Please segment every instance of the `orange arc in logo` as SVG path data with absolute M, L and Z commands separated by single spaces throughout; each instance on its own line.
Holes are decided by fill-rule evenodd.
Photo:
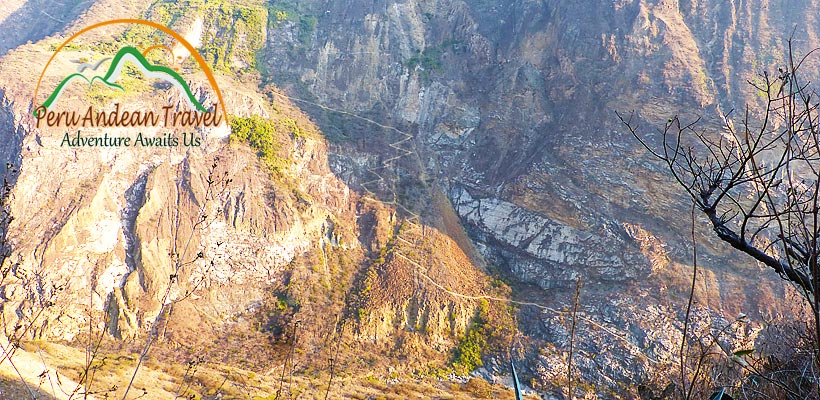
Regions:
M 42 71 L 38 79 L 35 89 L 33 99 L 35 105 L 41 82 L 48 67 L 59 52 L 69 43 L 82 34 L 89 31 L 103 26 L 117 24 L 136 24 L 149 26 L 162 31 L 175 39 L 184 46 L 195 59 L 206 75 L 210 84 L 216 92 L 220 107 L 225 117 L 228 115 L 226 111 L 222 95 L 215 78 L 212 72 L 205 61 L 192 45 L 180 35 L 172 30 L 158 23 L 146 20 L 136 19 L 115 19 L 94 24 L 84 28 L 71 36 L 58 47 L 49 59 Z

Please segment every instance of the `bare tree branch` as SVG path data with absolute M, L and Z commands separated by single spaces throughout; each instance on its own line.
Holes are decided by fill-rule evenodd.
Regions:
M 793 48 L 793 41 L 789 38 L 787 63 L 774 74 L 762 73 L 756 82 L 748 82 L 760 95 L 762 105 L 748 105 L 740 118 L 732 118 L 732 112 L 723 114 L 723 130 L 703 129 L 700 117 L 686 123 L 675 115 L 662 125 L 660 144 L 640 132 L 640 116 L 634 112 L 627 116 L 616 114 L 627 129 L 653 157 L 663 162 L 677 184 L 708 220 L 717 237 L 736 249 L 767 266 L 798 288 L 811 306 L 814 315 L 816 336 L 820 338 L 820 262 L 820 136 L 820 98 L 809 82 L 802 80 L 799 69 L 817 49 L 798 57 Z

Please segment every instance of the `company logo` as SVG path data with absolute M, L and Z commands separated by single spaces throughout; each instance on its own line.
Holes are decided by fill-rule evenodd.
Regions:
M 222 95 L 211 69 L 193 45 L 180 34 L 155 22 L 136 19 L 117 19 L 98 23 L 80 30 L 57 47 L 40 74 L 33 95 L 33 111 L 38 129 L 55 128 L 67 129 L 60 146 L 177 146 L 181 143 L 178 134 L 182 131 L 182 143 L 187 146 L 201 144 L 201 138 L 192 131 L 196 129 L 222 126 L 227 116 Z M 155 30 L 154 44 L 141 50 L 139 44 L 125 43 L 113 54 L 90 53 L 101 59 L 92 62 L 85 56 L 70 62 L 78 65 L 69 73 L 65 72 L 66 59 L 77 56 L 75 39 L 88 32 L 105 26 L 122 24 L 147 27 Z M 138 96 L 146 89 L 134 89 L 122 83 L 128 79 L 151 83 L 151 101 L 131 101 Z M 119 137 L 111 136 L 100 128 L 142 128 L 135 137 Z M 92 91 L 103 94 L 94 102 L 65 101 L 67 95 L 85 92 L 87 96 Z M 174 55 L 175 49 L 194 60 L 185 69 L 175 64 L 183 57 Z M 48 68 L 60 64 L 54 60 L 63 61 L 56 73 Z M 162 44 L 157 36 L 163 34 L 165 42 L 172 41 L 171 45 Z M 191 88 L 192 83 L 199 83 L 198 96 Z M 160 51 L 164 57 L 148 56 L 153 51 Z M 198 67 L 204 75 L 186 71 Z M 57 83 L 44 83 L 47 72 L 51 72 L 49 80 Z M 129 97 L 114 96 L 110 93 L 125 94 Z M 103 135 L 88 136 L 89 131 Z M 213 99 L 208 105 L 204 99 Z M 180 101 L 167 101 L 175 98 Z M 80 54 L 87 55 L 89 50 Z

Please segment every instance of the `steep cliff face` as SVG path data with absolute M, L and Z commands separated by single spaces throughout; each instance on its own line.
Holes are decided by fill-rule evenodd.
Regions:
M 0 40 L 0 50 L 13 49 L 0 60 L 0 158 L 21 167 L 10 206 L 15 218 L 8 235 L 13 250 L 7 278 L 0 281 L 6 335 L 29 325 L 28 337 L 72 342 L 89 325 L 127 343 L 155 334 L 172 348 L 197 349 L 214 361 L 270 373 L 282 363 L 282 374 L 295 353 L 304 356 L 300 367 L 314 386 L 311 369 L 329 362 L 353 375 L 385 366 L 379 378 L 439 376 L 482 363 L 471 357 L 483 353 L 484 365 L 476 374 L 503 382 L 511 357 L 532 389 L 561 395 L 566 382 L 566 348 L 575 344 L 577 376 L 596 394 L 636 395 L 635 385 L 650 381 L 676 361 L 689 268 L 688 207 L 663 172 L 619 125 L 613 111 L 637 110 L 644 121 L 665 121 L 669 114 L 700 115 L 715 121 L 721 112 L 758 101 L 745 82 L 762 69 L 774 70 L 784 61 L 786 38 L 794 30 L 798 52 L 818 45 L 814 24 L 819 6 L 807 2 L 639 0 L 608 2 L 410 0 L 405 2 L 250 1 L 235 7 L 221 2 L 98 1 L 57 6 L 49 24 L 19 27 L 39 2 L 12 2 L 16 11 L 0 10 L 0 24 L 17 32 Z M 196 42 L 217 74 L 230 114 L 263 116 L 275 125 L 275 164 L 265 151 L 229 139 L 229 127 L 200 130 L 201 149 L 68 149 L 60 144 L 63 132 L 38 129 L 29 108 L 36 76 L 21 74 L 34 60 L 47 59 L 62 38 L 82 27 L 109 18 L 143 17 L 167 24 Z M 768 271 L 738 258 L 699 225 L 702 272 L 692 326 L 699 329 L 725 325 L 742 311 L 753 317 L 782 311 L 772 299 L 784 297 L 784 289 Z M 117 26 L 93 32 L 45 80 L 53 84 L 83 58 L 99 59 L 94 43 L 143 33 Z M 144 84 L 133 100 L 145 104 L 181 104 L 181 97 Z M 737 343 L 754 340 L 757 328 L 749 325 L 732 334 Z M 70 105 L 97 101 L 76 89 L 67 96 Z M 582 283 L 578 312 L 569 316 L 577 282 Z M 763 282 L 751 287 L 745 276 L 763 276 Z M 193 88 L 202 101 L 209 100 L 203 88 Z M 574 339 L 570 333 L 570 318 L 578 321 Z M 805 70 L 816 71 L 817 61 L 810 58 Z M 344 388 L 341 394 L 373 392 Z
M 764 69 L 772 69 L 785 60 L 785 41 L 794 30 L 798 52 L 809 50 L 816 35 L 811 20 L 815 6 L 804 2 L 791 3 L 634 1 L 577 4 L 519 1 L 510 3 L 442 1 L 414 1 L 402 3 L 340 4 L 274 2 L 274 8 L 289 15 L 272 26 L 267 47 L 270 75 L 282 83 L 297 81 L 320 100 L 342 109 L 386 115 L 384 118 L 416 124 L 421 155 L 436 162 L 433 171 L 483 187 L 509 186 L 517 178 L 558 167 L 594 169 L 589 152 L 621 153 L 633 143 L 618 130 L 612 111 L 638 109 L 656 118 L 674 103 L 679 111 L 704 113 L 714 117 L 718 106 L 725 112 L 755 98 L 746 82 Z
M 31 324 L 28 335 L 45 339 L 73 340 L 81 331 L 79 326 L 106 325 L 113 336 L 130 340 L 151 330 L 157 315 L 181 298 L 196 297 L 192 302 L 204 310 L 199 317 L 224 322 L 238 314 L 258 307 L 270 287 L 281 280 L 285 267 L 314 244 L 328 217 L 351 221 L 356 196 L 327 169 L 327 148 L 307 119 L 287 103 L 272 111 L 267 100 L 250 87 L 226 78 L 224 83 L 227 108 L 240 115 L 258 114 L 276 121 L 288 120 L 310 134 L 295 137 L 282 129 L 280 155 L 290 160 L 286 170 L 273 175 L 256 154 L 240 143 L 228 144 L 229 125 L 196 131 L 203 144 L 197 148 L 182 146 L 181 131 L 175 131 L 180 147 L 69 147 L 62 141 L 65 130 L 38 127 L 29 107 L 39 70 L 21 75 L 20 66 L 30 64 L 32 59 L 47 59 L 59 40 L 49 39 L 10 53 L 4 58 L 0 74 L 5 85 L 0 122 L 3 128 L 2 158 L 21 170 L 15 182 L 10 208 L 15 218 L 8 235 L 14 254 L 8 259 L 12 273 L 2 283 L 6 334 L 12 334 L 17 324 Z M 162 93 L 131 90 L 117 101 L 146 105 L 167 103 Z M 74 86 L 62 99 L 64 106 L 84 110 L 90 104 L 102 105 Z M 47 72 L 44 82 L 61 79 L 61 73 L 75 69 L 70 60 L 66 66 L 59 59 Z M 137 134 L 122 128 L 81 130 L 83 135 L 133 136 Z M 95 3 L 91 15 L 74 24 L 95 22 L 105 4 Z M 139 4 L 129 4 L 112 10 L 111 17 L 120 16 Z M 168 134 L 160 129 L 148 128 L 139 133 L 152 137 Z M 91 51 L 81 47 L 74 57 L 95 57 Z M 109 32 L 121 35 L 126 26 Z M 182 101 L 172 95 L 171 104 Z
M 210 317 L 220 321 L 253 305 L 263 297 L 263 291 L 281 277 L 282 268 L 310 246 L 327 217 L 333 214 L 345 219 L 345 208 L 337 205 L 351 203 L 350 192 L 318 161 L 326 157 L 324 146 L 316 138 L 293 141 L 285 150 L 294 164 L 294 178 L 303 180 L 294 186 L 274 185 L 255 154 L 240 147 L 224 145 L 227 127 L 203 132 L 204 149 L 118 149 L 84 148 L 68 149 L 61 145 L 61 135 L 38 130 L 8 137 L 22 140 L 22 166 L 10 206 L 16 218 L 8 234 L 13 247 L 14 279 L 4 282 L 4 311 L 9 319 L 15 319 L 15 314 L 46 310 L 31 331 L 37 337 L 71 340 L 95 310 L 115 308 L 120 317 L 112 322 L 112 333 L 119 337 L 133 337 L 149 328 L 162 305 L 186 296 L 199 287 L 207 288 Z M 295 191 L 310 193 L 313 203 L 302 211 L 296 208 Z M 181 272 L 176 270 L 179 261 L 185 265 Z M 162 296 L 170 289 L 170 299 Z
M 508 187 L 518 178 L 561 167 L 594 171 L 599 154 L 622 154 L 634 144 L 618 130 L 612 111 L 638 109 L 655 118 L 666 108 L 715 116 L 718 106 L 725 112 L 755 98 L 746 82 L 764 69 L 773 69 L 784 60 L 786 39 L 794 31 L 797 50 L 805 53 L 816 36 L 811 20 L 815 6 L 804 2 L 791 3 L 642 1 L 598 2 L 582 4 L 519 1 L 510 3 L 442 1 L 413 1 L 404 3 L 340 4 L 274 2 L 273 8 L 289 16 L 274 24 L 268 37 L 267 60 L 272 77 L 285 84 L 296 80 L 318 99 L 342 109 L 375 114 L 418 125 L 417 144 L 423 157 L 436 162 L 432 171 L 482 187 Z
M 255 23 L 265 26 L 266 10 L 255 2 L 234 13 L 204 2 L 173 22 L 173 28 L 199 42 L 199 37 L 212 39 L 201 46 L 218 77 L 231 122 L 251 116 L 265 123 L 254 128 L 254 139 L 231 136 L 230 125 L 194 130 L 146 128 L 65 129 L 39 126 L 30 106 L 39 71 L 20 73 L 33 60 L 47 60 L 66 36 L 107 16 L 160 18 L 183 13 L 169 2 L 96 2 L 88 4 L 89 11 L 43 41 L 34 33 L 23 35 L 36 42 L 16 47 L 1 59 L 0 156 L 20 169 L 8 204 L 14 219 L 7 234 L 11 252 L 0 281 L 4 337 L 14 341 L 37 340 L 77 345 L 97 336 L 139 352 L 147 339 L 172 366 L 182 357 L 203 357 L 226 368 L 242 367 L 268 375 L 283 362 L 293 368 L 293 347 L 300 346 L 300 370 L 324 369 L 328 358 L 357 380 L 367 364 L 380 363 L 406 375 L 446 370 L 463 335 L 475 326 L 477 317 L 505 322 L 508 329 L 487 347 L 496 352 L 512 337 L 511 313 L 504 306 L 479 303 L 483 296 L 508 296 L 504 284 L 491 282 L 444 198 L 450 221 L 431 228 L 417 218 L 410 221 L 402 206 L 381 196 L 397 192 L 380 179 L 360 173 L 384 167 L 386 156 L 362 154 L 329 145 L 316 125 L 274 87 L 260 88 L 245 47 L 265 34 L 246 30 Z M 183 106 L 183 95 L 155 82 L 143 82 L 132 74 L 119 94 L 99 86 L 69 85 L 59 101 L 65 109 L 113 108 L 113 101 L 142 107 Z M 47 69 L 42 82 L 53 87 L 86 60 L 103 60 L 112 40 L 124 43 L 145 33 L 126 26 L 108 26 L 78 39 Z M 180 147 L 71 147 L 65 136 L 134 136 L 138 133 L 147 137 L 177 136 Z M 192 83 L 194 96 L 203 103 L 214 102 L 212 90 Z M 192 74 L 200 73 L 181 58 L 174 67 Z M 115 371 L 111 376 L 120 396 L 124 388 L 121 373 Z M 201 139 L 201 146 L 183 146 L 183 134 Z M 357 384 L 338 393 L 374 392 Z M 229 62 L 220 63 L 224 44 L 233 51 Z M 204 385 L 197 394 L 224 390 L 217 385 Z M 272 390 L 263 383 L 253 393 L 267 397 Z M 412 361 L 405 365 L 393 365 L 392 356 Z M 57 354 L 57 363 L 77 361 Z M 239 24 L 248 23 L 243 34 L 236 34 Z M 162 399 L 170 395 L 160 391 L 150 395 Z M 382 127 L 400 137 L 402 131 Z M 201 14 L 215 18 L 202 23 Z
M 269 29 L 266 53 L 267 76 L 299 98 L 312 100 L 330 108 L 405 127 L 413 139 L 399 142 L 404 153 L 384 144 L 365 148 L 356 144 L 370 137 L 368 131 L 351 125 L 335 144 L 339 153 L 405 154 L 386 175 L 400 187 L 410 184 L 420 165 L 430 184 L 444 186 L 459 216 L 485 257 L 512 281 L 524 285 L 512 298 L 536 298 L 553 305 L 569 304 L 577 277 L 586 284 L 582 301 L 590 318 L 608 323 L 631 343 L 662 358 L 671 357 L 674 325 L 682 318 L 677 308 L 684 283 L 675 274 L 686 274 L 690 243 L 686 241 L 688 206 L 662 171 L 621 127 L 613 112 L 637 111 L 646 122 L 664 121 L 673 114 L 701 115 L 718 127 L 721 113 L 758 103 L 750 85 L 763 70 L 774 71 L 786 61 L 788 37 L 793 34 L 795 51 L 801 55 L 818 45 L 814 22 L 818 5 L 809 2 L 665 1 L 572 2 L 416 1 L 371 3 L 354 1 L 339 3 L 274 1 L 271 8 L 283 14 Z M 699 226 L 709 276 L 722 277 L 702 293 L 704 306 L 722 300 L 721 309 L 707 319 L 731 318 L 741 311 L 756 315 L 775 311 L 772 303 L 763 304 L 742 282 L 748 274 L 765 277 L 764 293 L 783 293 L 773 274 L 734 254 L 710 236 L 706 227 Z M 651 363 L 637 362 L 626 354 L 601 361 L 601 375 L 587 374 L 591 380 L 604 385 L 644 379 Z M 546 314 L 526 312 L 519 325 L 536 342 L 566 344 L 567 337 Z M 546 373 L 556 361 L 535 360 L 526 369 L 548 386 L 555 384 Z M 599 336 L 580 345 L 591 353 L 622 340 Z M 305 108 L 323 126 L 334 125 L 328 111 L 305 103 Z M 354 163 L 341 157 L 335 171 L 356 171 Z M 811 57 L 804 72 L 814 77 L 818 58 Z
M 5 139 L 0 147 L 0 159 L 12 164 L 19 165 L 22 139 L 25 135 L 24 128 L 16 122 L 13 101 L 6 97 L 4 92 L 2 96 L 2 107 L 0 113 L 0 125 L 4 127 Z M 6 170 L 5 162 L 2 168 L 2 172 Z

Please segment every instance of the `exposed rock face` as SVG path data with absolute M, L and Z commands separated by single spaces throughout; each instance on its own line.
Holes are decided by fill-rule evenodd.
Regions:
M 257 152 L 229 137 L 229 126 L 196 130 L 201 147 L 149 148 L 67 147 L 63 142 L 64 130 L 39 127 L 30 109 L 30 97 L 37 75 L 20 76 L 19 68 L 33 59 L 47 59 L 58 37 L 16 48 L 0 61 L 0 81 L 4 96 L 0 112 L 1 156 L 21 168 L 9 207 L 15 218 L 8 235 L 13 252 L 6 265 L 12 273 L 0 282 L 4 336 L 13 338 L 25 326 L 25 338 L 79 343 L 88 330 L 106 332 L 128 346 L 154 336 L 171 348 L 205 348 L 215 362 L 238 363 L 254 357 L 254 368 L 270 368 L 279 361 L 278 346 L 291 339 L 290 314 L 280 319 L 278 296 L 288 299 L 284 308 L 311 324 L 299 345 L 312 350 L 305 365 L 323 365 L 328 357 L 337 357 L 326 338 L 334 332 L 357 346 L 338 363 L 360 369 L 361 349 L 378 349 L 372 357 L 386 358 L 395 353 L 413 361 L 402 368 L 407 374 L 449 364 L 452 350 L 474 322 L 479 298 L 454 298 L 431 281 L 421 286 L 413 262 L 442 284 L 478 296 L 489 293 L 505 296 L 453 241 L 429 227 L 413 226 L 429 235 L 401 245 L 406 254 L 391 252 L 387 246 L 398 246 L 392 232 L 401 224 L 395 204 L 386 204 L 346 185 L 340 177 L 364 186 L 383 187 L 371 177 L 361 177 L 361 171 L 383 166 L 383 157 L 362 157 L 342 151 L 331 156 L 326 140 L 306 116 L 286 100 L 266 98 L 254 83 L 240 82 L 232 75 L 219 77 L 226 107 L 232 114 L 261 116 L 274 124 L 276 156 L 283 160 L 275 169 Z M 117 97 L 123 104 L 183 106 L 182 96 L 148 85 Z M 98 104 L 81 86 L 71 86 L 61 99 L 62 107 L 79 109 Z M 76 69 L 71 60 L 58 60 L 43 82 L 58 83 L 62 72 Z M 120 128 L 82 129 L 82 135 L 134 136 L 137 132 Z M 328 168 L 339 160 L 354 162 L 348 175 Z M 194 95 L 204 103 L 211 103 L 209 90 L 193 85 Z M 362 269 L 380 270 L 376 281 L 363 281 Z M 168 134 L 162 129 L 144 128 L 140 133 L 150 137 Z M 493 318 L 512 318 L 503 305 L 492 311 Z M 247 343 L 260 353 L 248 356 L 236 350 Z M 78 26 L 96 21 L 96 14 L 74 22 Z M 81 46 L 77 56 L 99 57 Z M 237 345 L 234 340 L 245 335 L 253 337 Z M 365 284 L 374 286 L 370 294 L 362 293 Z M 106 31 L 119 36 L 125 27 Z M 105 40 L 100 32 L 88 40 Z M 175 28 L 186 31 L 185 21 Z
M 794 31 L 798 53 L 818 46 L 815 23 L 818 5 L 805 1 L 787 3 L 700 1 L 541 2 L 531 1 L 410 1 L 373 4 L 354 0 L 343 3 L 302 2 L 287 11 L 296 16 L 274 25 L 268 34 L 267 59 L 273 80 L 301 95 L 307 92 L 329 107 L 410 127 L 415 140 L 401 143 L 414 154 L 404 158 L 393 177 L 401 183 L 420 165 L 440 185 L 445 186 L 459 216 L 484 255 L 513 279 L 546 289 L 541 294 L 521 293 L 518 298 L 538 296 L 556 306 L 570 303 L 576 277 L 581 277 L 587 291 L 584 298 L 592 318 L 605 320 L 632 343 L 662 349 L 656 357 L 673 357 L 672 332 L 681 316 L 665 293 L 668 288 L 679 294 L 683 282 L 669 276 L 688 273 L 680 264 L 691 262 L 687 237 L 689 208 L 659 164 L 654 164 L 631 136 L 625 134 L 613 112 L 637 110 L 645 121 L 664 121 L 673 114 L 703 115 L 713 127 L 720 125 L 719 113 L 759 101 L 747 83 L 763 70 L 774 71 L 785 62 L 787 37 Z M 706 305 L 720 292 L 728 320 L 739 310 L 767 314 L 776 306 L 743 289 L 743 276 L 765 276 L 764 293 L 782 292 L 773 274 L 730 252 L 701 226 L 697 227 L 709 251 L 701 253 L 701 266 L 722 279 L 703 294 Z M 627 355 L 606 361 L 614 366 L 591 380 L 606 386 L 624 380 L 635 382 L 649 370 Z M 551 343 L 562 343 L 561 335 L 554 335 L 550 316 L 530 314 L 520 322 L 522 330 Z M 598 336 L 598 341 L 581 344 L 592 353 L 621 341 L 609 335 Z M 544 371 L 557 360 L 528 363 L 527 372 Z M 352 161 L 343 159 L 334 169 L 348 174 L 357 169 Z M 396 154 L 385 145 L 363 149 L 365 153 Z M 818 58 L 812 56 L 804 72 L 814 77 Z M 352 142 L 363 139 L 356 129 L 348 129 Z M 305 107 L 321 120 L 327 113 Z M 298 23 L 309 18 L 317 18 L 314 26 Z
M 121 340 L 143 336 L 156 320 L 172 314 L 174 300 L 188 298 L 185 309 L 220 330 L 260 309 L 274 287 L 289 289 L 281 304 L 316 322 L 311 344 L 339 327 L 328 317 L 335 312 L 356 321 L 356 340 L 367 350 L 410 357 L 422 368 L 427 357 L 443 360 L 474 323 L 478 301 L 489 299 L 506 312 L 508 296 L 517 302 L 522 375 L 539 391 L 560 394 L 570 336 L 567 313 L 578 279 L 583 285 L 575 343 L 579 375 L 599 393 L 636 394 L 633 388 L 676 360 L 689 259 L 689 208 L 663 172 L 621 128 L 612 111 L 638 110 L 644 121 L 658 121 L 678 112 L 716 118 L 719 112 L 757 101 L 744 83 L 760 69 L 775 70 L 785 55 L 785 38 L 798 20 L 798 50 L 816 46 L 818 5 L 803 1 L 774 4 L 767 2 L 644 0 L 607 2 L 410 0 L 405 2 L 273 2 L 265 46 L 257 61 L 264 80 L 291 89 L 293 105 L 271 90 L 265 99 L 254 85 L 227 80 L 226 107 L 238 113 L 299 120 L 303 127 L 312 125 L 294 106 L 304 107 L 325 135 L 282 137 L 288 167 L 277 177 L 246 147 L 228 143 L 226 128 L 205 131 L 202 151 L 61 149 L 58 133 L 36 129 L 28 106 L 34 77 L 19 77 L 32 59 L 48 58 L 50 42 L 19 45 L 109 17 L 139 16 L 151 1 L 120 3 L 106 0 L 87 5 L 60 4 L 53 16 L 76 21 L 47 24 L 0 39 L 0 51 L 17 47 L 0 61 L 0 158 L 22 166 L 11 206 L 16 219 L 10 230 L 12 275 L 0 285 L 6 321 L 37 321 L 30 333 L 40 338 L 70 340 L 92 319 Z M 768 281 L 772 274 L 735 257 L 714 239 L 704 239 L 694 330 L 724 325 L 742 310 L 752 316 L 780 311 L 771 299 L 784 297 L 781 285 Z M 482 373 L 493 380 L 506 374 L 507 351 L 496 351 Z M 21 11 L 0 11 L 3 26 L 20 24 L 11 16 L 30 12 L 37 2 L 13 2 Z M 490 271 L 514 285 L 510 294 L 487 278 Z M 734 333 L 737 340 L 753 340 L 754 326 Z M 763 276 L 764 282 L 749 289 L 748 275 Z M 235 59 L 225 68 L 248 67 L 249 60 Z M 214 38 L 234 40 L 223 26 Z M 210 172 L 232 181 L 208 180 Z M 818 70 L 811 58 L 805 70 Z M 184 33 L 201 28 L 177 26 Z M 181 19 L 197 26 L 199 18 Z
M 41 158 L 24 156 L 23 172 L 16 183 L 12 208 L 17 217 L 11 228 L 10 239 L 15 249 L 12 260 L 18 260 L 15 270 L 19 278 L 5 283 L 4 290 L 10 303 L 3 305 L 7 313 L 15 313 L 12 303 L 21 304 L 17 311 L 28 308 L 24 301 L 56 301 L 56 309 L 49 309 L 34 334 L 46 338 L 71 339 L 88 315 L 88 304 L 64 299 L 90 299 L 92 309 L 102 309 L 113 300 L 123 316 L 114 332 L 118 336 L 131 337 L 150 326 L 167 287 L 172 287 L 171 299 L 183 297 L 196 286 L 205 288 L 198 296 L 213 293 L 210 305 L 213 318 L 222 319 L 245 309 L 262 298 L 262 290 L 280 278 L 281 268 L 309 246 L 330 211 L 321 206 L 307 215 L 293 208 L 292 194 L 270 186 L 253 153 L 217 151 L 200 155 L 193 151 L 164 157 L 158 154 L 141 159 L 121 153 L 109 160 L 98 160 L 93 150 L 79 150 L 76 155 L 64 149 L 49 149 L 47 143 L 40 151 L 50 156 Z M 216 173 L 231 177 L 232 182 L 223 188 L 208 188 L 205 180 L 214 157 L 219 157 Z M 306 140 L 294 155 L 295 160 L 316 158 L 322 147 Z M 327 195 L 330 203 L 344 200 L 345 194 L 338 185 L 319 189 L 315 195 Z M 174 275 L 176 254 L 187 264 L 179 285 L 169 283 L 169 276 Z M 199 224 L 195 219 L 203 206 L 208 220 Z M 49 173 L 55 165 L 67 175 Z M 53 318 L 61 322 L 52 327 L 46 326 Z M 199 252 L 208 254 L 207 260 L 196 258 Z M 25 145 L 34 145 L 34 139 L 30 134 Z M 41 242 L 32 242 L 31 237 L 43 237 Z M 74 157 L 88 160 L 81 163 L 73 162 Z M 212 143 L 214 150 L 222 145 Z
M 625 229 L 617 224 L 612 223 L 584 231 L 519 207 L 512 203 L 490 197 L 486 199 L 473 198 L 465 188 L 456 186 L 454 190 L 455 208 L 465 223 L 484 235 L 484 240 L 490 247 L 486 251 L 497 251 L 505 257 L 516 259 L 509 263 L 515 275 L 527 277 L 527 281 L 536 284 L 544 289 L 567 286 L 577 278 L 577 274 L 583 274 L 583 281 L 633 281 L 647 275 L 649 271 L 644 258 L 635 252 L 635 245 Z M 586 266 L 579 270 L 578 265 Z
M 282 149 L 291 164 L 277 182 L 254 153 L 242 146 L 228 144 L 228 125 L 201 130 L 202 147 L 150 148 L 66 147 L 62 142 L 63 130 L 38 128 L 25 101 L 37 75 L 21 76 L 14 66 L 26 62 L 34 53 L 48 54 L 48 46 L 31 45 L 31 54 L 12 53 L 4 59 L 0 74 L 14 98 L 3 97 L 0 119 L 3 137 L 0 156 L 22 170 L 15 182 L 10 208 L 15 218 L 9 229 L 11 275 L 1 283 L 6 334 L 11 334 L 17 323 L 33 322 L 28 335 L 45 339 L 73 340 L 82 326 L 107 324 L 110 334 L 128 340 L 148 332 L 159 313 L 177 300 L 189 297 L 204 310 L 204 317 L 224 322 L 259 305 L 272 284 L 281 281 L 283 268 L 313 245 L 329 217 L 350 219 L 356 196 L 328 170 L 326 146 L 319 136 L 289 139 Z M 237 83 L 227 83 L 226 102 L 236 113 L 268 114 L 265 101 Z M 145 93 L 138 101 L 142 104 L 164 104 L 169 100 Z M 83 97 L 75 94 L 62 102 L 84 110 Z M 133 136 L 137 133 L 120 128 L 104 129 L 107 135 Z M 150 137 L 167 133 L 150 127 L 141 131 Z M 294 108 L 288 107 L 289 117 L 307 121 Z M 83 135 L 102 135 L 103 131 L 83 129 Z
M 25 135 L 25 128 L 16 122 L 13 101 L 7 98 L 4 91 L 0 97 L 0 126 L 3 126 L 4 139 L 0 147 L 0 160 L 16 165 L 20 165 L 20 156 L 22 140 Z M 4 165 L 0 166 L 0 171 L 5 172 L 6 168 L 5 162 Z

